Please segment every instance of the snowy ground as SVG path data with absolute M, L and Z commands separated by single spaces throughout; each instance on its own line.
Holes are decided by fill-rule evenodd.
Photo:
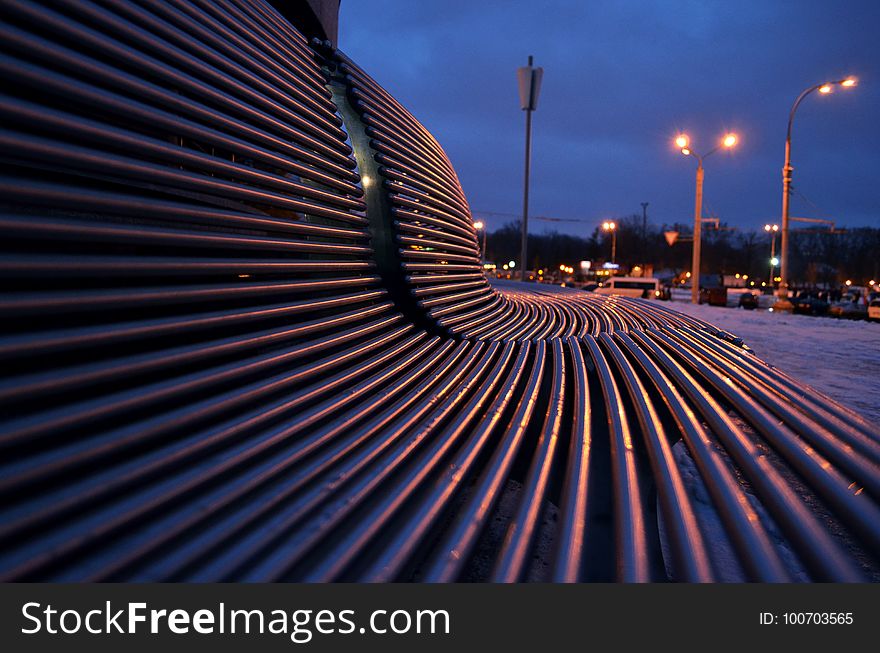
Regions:
M 872 421 L 880 423 L 880 323 L 775 313 L 763 309 L 748 311 L 744 309 L 697 305 L 675 301 L 670 307 L 703 320 L 743 338 L 760 358 L 859 412 Z

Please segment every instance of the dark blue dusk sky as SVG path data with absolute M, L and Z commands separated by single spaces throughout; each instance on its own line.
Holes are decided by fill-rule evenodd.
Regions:
M 678 129 L 688 133 L 698 151 L 710 150 L 726 130 L 737 131 L 742 141 L 734 153 L 718 152 L 706 161 L 704 210 L 743 229 L 758 227 L 779 217 L 785 128 L 790 105 L 803 88 L 827 79 L 858 75 L 860 87 L 824 96 L 813 93 L 798 110 L 793 141 L 794 182 L 797 190 L 791 215 L 834 218 L 841 226 L 880 226 L 880 1 L 660 1 L 342 0 L 339 47 L 366 69 L 434 133 L 453 161 L 473 210 L 515 214 L 521 213 L 524 116 L 518 105 L 515 71 L 532 54 L 545 71 L 539 107 L 534 116 L 531 215 L 585 219 L 589 224 L 534 222 L 534 228 L 586 233 L 603 219 L 640 212 L 640 201 L 648 202 L 652 222 L 692 222 L 695 161 L 678 153 L 670 143 Z M 491 229 L 512 218 L 489 219 Z

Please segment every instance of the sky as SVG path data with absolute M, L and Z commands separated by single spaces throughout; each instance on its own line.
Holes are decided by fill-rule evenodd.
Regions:
M 339 46 L 403 104 L 436 136 L 454 165 L 473 211 L 506 214 L 486 217 L 490 230 L 516 218 L 522 210 L 525 115 L 519 105 L 515 71 L 532 55 L 545 72 L 538 108 L 533 115 L 533 148 L 530 214 L 580 222 L 530 221 L 530 231 L 553 229 L 586 236 L 603 220 L 641 212 L 641 202 L 648 202 L 649 219 L 656 224 L 693 221 L 695 159 L 680 154 L 671 143 L 678 131 L 686 132 L 698 153 L 712 149 L 727 131 L 735 131 L 741 140 L 733 152 L 717 152 L 705 160 L 704 212 L 745 231 L 779 219 L 785 132 L 790 107 L 802 89 L 829 79 L 858 76 L 857 88 L 809 96 L 798 109 L 793 136 L 794 194 L 791 215 L 832 219 L 842 227 L 880 226 L 880 1 L 679 0 L 341 0 Z

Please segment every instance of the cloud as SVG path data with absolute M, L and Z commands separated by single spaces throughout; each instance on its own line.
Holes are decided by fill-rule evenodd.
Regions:
M 659 1 L 585 2 L 410 0 L 344 1 L 341 8 L 340 47 L 384 85 L 436 135 L 454 163 L 473 208 L 518 214 L 522 195 L 523 117 L 518 105 L 514 70 L 532 53 L 545 70 L 544 87 L 534 122 L 532 213 L 594 219 L 640 211 L 640 201 L 651 201 L 651 218 L 661 223 L 687 219 L 693 208 L 693 165 L 669 145 L 677 129 L 687 129 L 699 149 L 709 149 L 726 129 L 736 129 L 743 138 L 735 155 L 717 154 L 706 163 L 706 199 L 721 218 L 748 229 L 779 213 L 784 132 L 789 106 L 801 89 L 824 78 L 856 73 L 864 82 L 854 91 L 809 99 L 799 110 L 795 135 L 795 179 L 800 191 L 844 225 L 880 224 L 880 203 L 875 183 L 880 126 L 875 118 L 880 100 L 880 53 L 878 12 L 872 3 Z

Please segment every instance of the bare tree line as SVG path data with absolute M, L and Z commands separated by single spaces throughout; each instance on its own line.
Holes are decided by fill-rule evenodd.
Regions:
M 880 228 L 862 227 L 833 233 L 819 230 L 795 230 L 791 233 L 790 246 L 792 283 L 797 286 L 838 286 L 849 280 L 856 284 L 880 279 Z M 634 214 L 617 220 L 617 261 L 625 271 L 637 264 L 652 264 L 655 271 L 670 269 L 677 272 L 690 269 L 691 242 L 684 240 L 669 246 L 664 236 L 664 231 L 678 231 L 685 239 L 691 235 L 691 226 L 682 224 L 657 225 L 650 222 L 643 228 L 642 216 Z M 753 278 L 766 279 L 769 275 L 771 247 L 770 235 L 762 231 L 731 230 L 722 222 L 719 229 L 704 228 L 702 248 L 702 274 L 748 274 Z M 589 260 L 596 264 L 611 259 L 611 236 L 596 226 L 589 235 L 577 236 L 553 231 L 529 235 L 529 269 L 556 268 L 561 264 L 577 266 L 580 260 Z M 486 259 L 500 264 L 512 260 L 519 262 L 520 222 L 512 221 L 495 231 L 487 234 Z M 779 250 L 779 236 L 777 236 L 777 254 Z

